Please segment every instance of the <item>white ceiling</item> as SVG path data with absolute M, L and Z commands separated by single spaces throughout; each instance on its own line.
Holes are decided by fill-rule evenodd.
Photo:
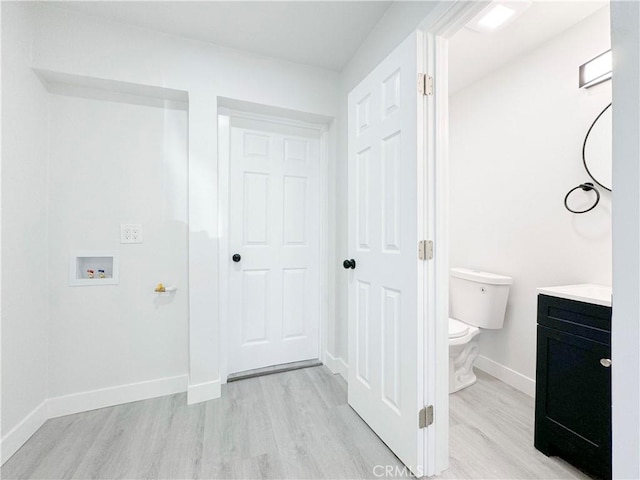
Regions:
M 358 49 L 366 37 L 392 3 L 388 1 L 333 1 L 329 2 L 309 1 L 174 1 L 166 2 L 128 1 L 72 1 L 68 2 L 55 2 L 54 6 L 121 22 L 254 53 L 333 70 L 341 71 Z
M 533 4 L 511 24 L 501 30 L 491 33 L 480 33 L 464 28 L 451 38 L 449 46 L 449 82 L 450 94 L 453 94 L 520 56 L 525 54 L 569 28 L 598 10 L 608 5 L 607 1 L 539 1 L 534 0 Z

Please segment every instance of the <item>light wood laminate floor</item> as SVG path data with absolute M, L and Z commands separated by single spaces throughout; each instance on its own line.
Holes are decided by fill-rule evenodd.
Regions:
M 1 469 L 2 478 L 74 478 L 129 479 L 254 478 L 321 479 L 380 478 L 381 468 L 374 470 L 375 465 L 392 466 L 394 472 L 402 472 L 402 464 L 346 403 L 346 382 L 322 366 L 243 380 L 225 385 L 220 399 L 188 407 L 185 393 L 126 404 L 49 420 Z M 560 460 L 546 457 L 533 448 L 533 400 L 481 371 L 476 385 L 450 396 L 451 412 L 450 450 L 451 466 L 440 479 L 563 479 L 587 477 Z

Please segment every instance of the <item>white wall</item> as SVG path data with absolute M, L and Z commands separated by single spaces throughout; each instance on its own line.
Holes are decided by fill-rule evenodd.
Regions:
M 229 98 L 335 118 L 340 101 L 345 104 L 348 91 L 407 35 L 436 4 L 419 2 L 393 5 L 343 74 L 249 54 L 67 11 L 48 5 L 15 5 L 15 10 L 36 12 L 32 26 L 35 32 L 30 51 L 26 42 L 24 65 L 81 79 L 96 79 L 142 86 L 169 88 L 188 92 L 189 258 L 189 326 L 183 325 L 185 287 L 177 257 L 155 264 L 162 234 L 178 235 L 183 217 L 172 222 L 142 208 L 146 200 L 132 196 L 137 214 L 125 211 L 123 197 L 107 209 L 108 201 L 91 196 L 94 187 L 82 179 L 100 173 L 106 193 L 142 182 L 142 175 L 118 144 L 132 141 L 125 128 L 113 124 L 116 118 L 156 116 L 143 108 L 68 97 L 52 97 L 51 216 L 48 223 L 51 234 L 50 256 L 52 330 L 48 397 L 55 398 L 53 413 L 76 408 L 78 393 L 121 386 L 128 382 L 151 381 L 185 373 L 184 336 L 188 330 L 189 397 L 193 402 L 217 396 L 220 388 L 218 336 L 219 326 L 217 293 L 217 245 L 226 233 L 218 231 L 217 204 L 217 98 Z M 66 257 L 73 248 L 120 248 L 122 281 L 119 287 L 70 288 L 66 286 Z M 342 229 L 331 228 L 340 243 L 346 247 L 346 212 L 338 206 L 346 204 L 346 134 L 342 139 L 340 154 L 336 159 L 336 124 L 329 133 L 330 225 L 334 221 L 333 198 L 342 219 Z M 335 293 L 343 295 L 338 314 L 329 318 L 327 346 L 330 358 L 346 358 L 346 285 L 331 291 L 327 303 L 331 307 Z M 175 304 L 153 311 L 149 289 L 163 276 L 174 276 L 179 289 Z M 123 221 L 143 223 L 146 241 L 142 246 L 120 246 L 117 242 L 117 225 Z M 152 196 L 165 194 L 171 188 L 154 178 L 145 180 L 143 188 Z M 341 264 L 342 251 L 330 265 L 329 278 L 341 272 L 330 271 Z M 15 83 L 10 94 L 30 95 L 30 91 Z M 169 336 L 173 342 L 166 358 L 158 359 L 158 352 L 169 345 Z M 120 175 L 105 167 L 116 157 Z M 152 128 L 156 120 L 148 118 L 145 122 L 159 139 L 161 132 Z M 156 159 L 144 158 L 145 165 L 150 166 L 163 152 L 155 151 Z M 96 125 L 105 130 L 103 138 L 94 134 Z M 124 172 L 134 175 L 130 183 L 123 181 Z M 85 125 L 77 119 L 81 115 L 91 120 Z M 97 160 L 97 164 L 82 163 L 87 157 Z M 340 125 L 347 125 L 345 108 Z M 341 178 L 341 184 L 333 183 L 334 174 Z M 145 251 L 142 259 L 130 253 Z M 44 247 L 47 235 L 38 235 Z M 16 376 L 25 372 L 15 367 Z M 89 212 L 101 212 L 97 218 Z
M 188 375 L 188 308 L 187 111 L 52 94 L 50 102 L 49 272 L 50 292 L 49 397 L 56 397 L 92 390 L 179 376 Z M 120 254 L 120 285 L 68 287 L 69 254 L 74 250 L 118 250 Z M 120 244 L 120 223 L 142 223 L 143 244 Z M 177 286 L 177 292 L 169 298 L 155 296 L 153 291 L 158 282 Z
M 611 5 L 612 19 L 612 39 L 614 62 L 613 91 L 613 153 L 614 157 L 613 168 L 613 216 L 614 220 L 613 235 L 614 254 L 613 259 L 613 278 L 614 296 L 612 329 L 613 479 L 640 479 L 640 209 L 640 4 L 636 2 L 615 2 Z
M 481 355 L 489 359 L 478 363 L 485 368 L 498 367 L 494 362 L 514 371 L 493 370 L 532 394 L 535 375 L 536 325 L 536 287 L 580 283 L 611 284 L 611 194 L 601 188 L 602 200 L 595 210 L 583 215 L 570 214 L 563 206 L 564 197 L 570 189 L 590 179 L 582 166 L 581 151 L 585 134 L 595 117 L 611 100 L 611 81 L 584 91 L 578 88 L 578 66 L 610 48 L 608 8 L 599 11 L 527 55 L 505 66 L 453 96 L 450 101 L 450 214 L 451 266 L 469 267 L 513 276 L 504 328 L 500 331 L 483 333 L 481 337 Z
M 336 117 L 338 73 L 241 52 L 62 10 L 50 5 L 18 2 L 3 5 L 3 136 L 3 180 L 3 281 L 8 287 L 3 290 L 3 435 L 22 421 L 22 427 L 2 442 L 4 461 L 47 417 L 183 389 L 188 367 L 188 394 L 191 402 L 214 398 L 220 394 L 220 374 L 217 246 L 226 233 L 218 231 L 217 198 L 217 108 L 219 96 L 330 118 Z M 158 86 L 188 94 L 188 114 L 145 106 L 49 95 L 42 87 L 30 67 L 85 84 L 125 85 L 123 93 L 141 92 Z M 121 251 L 121 284 L 116 287 L 67 287 L 68 252 L 76 248 L 115 248 Z M 121 222 L 142 223 L 145 237 L 144 245 L 119 245 L 118 228 Z M 151 290 L 157 282 L 175 283 L 179 289 L 173 302 L 166 305 L 157 304 Z M 51 101 L 51 166 L 47 164 L 48 106 Z M 172 136 L 184 131 L 188 122 L 187 152 L 182 151 L 184 139 Z M 329 156 L 334 162 L 335 134 L 331 126 Z M 47 343 L 49 299 L 51 314 L 51 343 Z M 167 151 L 178 144 L 181 152 L 169 155 Z M 93 96 L 80 87 L 81 96 Z
M 232 98 L 331 117 L 336 115 L 339 99 L 346 100 L 347 92 L 399 43 L 433 8 L 436 3 L 416 2 L 392 6 L 342 75 L 320 69 L 242 53 L 208 44 L 175 37 L 41 5 L 37 6 L 36 34 L 32 52 L 32 66 L 44 70 L 79 76 L 184 90 L 189 93 L 189 205 L 190 384 L 193 388 L 193 400 L 209 398 L 219 393 L 218 310 L 217 297 L 210 292 L 217 291 L 217 242 L 223 232 L 218 232 L 216 207 L 217 157 L 216 126 L 216 107 L 218 97 Z M 76 361 L 68 357 L 64 338 L 56 338 L 52 374 L 52 394 L 59 395 L 112 386 L 117 381 L 113 378 L 76 380 L 74 385 L 58 386 L 60 373 Z M 335 294 L 343 295 L 333 325 L 329 325 L 328 353 L 346 359 L 346 286 L 338 283 Z M 337 190 L 336 205 L 346 205 L 346 136 L 342 137 L 338 166 L 330 165 L 330 175 L 335 171 L 341 182 L 330 187 Z M 346 247 L 346 211 L 336 207 L 341 216 L 342 229 L 335 229 L 336 240 Z M 69 242 L 69 234 L 51 249 L 59 256 Z M 333 126 L 331 139 L 339 125 L 346 125 L 346 110 L 340 124 Z M 55 312 L 56 319 L 65 317 L 66 307 Z M 62 267 L 52 258 L 51 267 L 61 273 Z M 82 327 L 81 314 L 71 322 Z M 342 251 L 335 260 L 337 267 L 343 255 Z M 330 155 L 337 147 L 333 144 L 330 148 Z M 68 200 L 60 198 L 61 207 Z
M 212 399 L 220 393 L 218 333 L 219 329 L 217 286 L 217 243 L 224 233 L 218 231 L 217 200 L 217 98 L 225 97 L 333 117 L 336 111 L 338 75 L 334 72 L 239 52 L 196 41 L 184 39 L 41 5 L 33 51 L 33 65 L 44 70 L 186 91 L 189 96 L 189 305 L 190 401 Z
M 47 287 L 47 237 L 46 218 L 47 172 L 46 164 L 48 136 L 47 129 L 47 114 L 48 95 L 39 80 L 29 68 L 32 27 L 30 20 L 31 5 L 18 6 L 10 3 L 2 3 L 2 12 L 2 236 L 2 434 L 3 438 L 41 404 L 46 399 L 48 294 Z M 31 417 L 36 429 L 44 418 Z

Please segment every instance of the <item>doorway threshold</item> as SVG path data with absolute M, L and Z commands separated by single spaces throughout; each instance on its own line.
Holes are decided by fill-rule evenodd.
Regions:
M 322 365 L 322 362 L 317 359 L 312 359 L 310 360 L 306 360 L 271 366 L 250 370 L 229 374 L 227 380 L 228 383 L 240 380 L 261 376 L 285 372 L 300 369 L 314 367 Z

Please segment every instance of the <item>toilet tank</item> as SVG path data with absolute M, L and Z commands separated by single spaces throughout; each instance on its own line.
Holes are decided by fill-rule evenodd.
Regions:
M 463 268 L 452 268 L 450 272 L 450 316 L 471 325 L 487 329 L 499 329 L 503 326 L 509 290 L 512 281 L 511 277 Z

